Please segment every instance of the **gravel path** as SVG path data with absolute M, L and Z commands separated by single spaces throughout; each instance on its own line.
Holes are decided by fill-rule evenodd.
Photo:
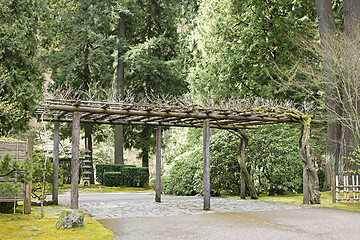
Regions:
M 97 219 L 122 218 L 141 217 L 156 217 L 167 216 L 190 215 L 215 213 L 238 212 L 259 211 L 295 209 L 304 208 L 303 206 L 289 204 L 269 201 L 257 200 L 240 200 L 232 198 L 221 198 L 215 197 L 211 198 L 211 211 L 202 211 L 203 203 L 203 198 L 198 196 L 162 196 L 162 203 L 155 203 L 153 193 L 128 193 L 81 193 L 79 199 L 79 209 L 84 211 L 94 218 Z M 70 200 L 70 194 L 59 195 L 59 204 L 68 205 Z

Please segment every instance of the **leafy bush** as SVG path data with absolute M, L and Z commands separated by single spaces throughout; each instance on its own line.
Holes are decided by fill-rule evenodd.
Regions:
M 139 187 L 143 187 L 147 185 L 148 184 L 149 174 L 148 168 L 144 167 L 122 167 L 119 172 L 105 172 L 103 173 L 103 177 L 104 185 L 107 186 L 118 186 Z
M 290 124 L 278 124 L 274 125 L 262 126 L 258 129 L 253 131 L 248 131 L 249 139 L 249 144 L 247 148 L 247 165 L 251 170 L 255 185 L 259 192 L 266 192 L 271 195 L 278 194 L 283 194 L 289 192 L 302 192 L 303 164 L 300 155 L 298 142 L 300 135 L 300 131 L 298 125 Z
M 135 165 L 131 165 L 115 164 L 97 164 L 96 167 L 96 179 L 98 183 L 104 184 L 103 180 L 103 176 L 104 172 L 121 172 L 122 168 L 127 167 L 136 167 Z
M 278 124 L 276 125 L 261 126 L 256 130 L 247 131 L 249 138 L 248 146 L 246 151 L 247 157 L 247 167 L 253 178 L 255 185 L 259 192 L 263 192 L 271 194 L 283 194 L 289 192 L 302 192 L 302 171 L 303 165 L 300 156 L 298 142 L 300 135 L 298 125 L 290 124 Z M 237 148 L 239 144 L 239 138 L 234 134 L 228 131 L 221 131 L 211 136 L 210 145 L 210 167 L 211 195 L 214 196 L 220 195 L 223 191 L 238 194 L 240 191 L 240 169 L 237 159 Z M 189 195 L 202 194 L 203 184 L 202 145 L 197 145 L 169 161 L 169 165 L 165 169 L 166 180 L 164 184 L 164 191 L 168 193 L 179 195 Z M 321 149 L 316 145 L 311 147 L 317 149 Z
M 120 172 L 104 172 L 103 175 L 103 181 L 105 186 L 109 186 L 114 187 L 122 186 L 124 181 L 123 174 Z
M 234 135 L 224 131 L 222 131 L 215 135 L 213 135 L 210 141 L 210 192 L 212 196 L 219 196 L 223 191 L 230 192 L 239 193 L 240 169 L 237 162 L 236 149 L 236 143 L 238 140 Z M 203 165 L 202 146 L 197 146 L 195 150 L 183 154 L 175 158 L 174 162 L 169 171 L 164 187 L 165 192 L 178 195 L 189 195 L 202 194 L 203 186 Z
M 71 157 L 62 157 L 64 158 L 59 158 L 59 177 L 62 176 L 62 180 L 61 182 L 64 184 L 71 184 Z M 81 172 L 81 171 L 82 170 L 78 171 Z M 81 165 L 80 168 L 81 170 Z M 60 180 L 58 181 L 60 182 Z
M 201 167 L 201 153 L 198 148 L 196 150 L 182 154 L 175 158 L 169 170 L 165 173 L 167 177 L 164 183 L 164 191 L 171 194 L 180 195 L 196 195 L 197 193 L 194 186 L 194 182 L 195 174 Z

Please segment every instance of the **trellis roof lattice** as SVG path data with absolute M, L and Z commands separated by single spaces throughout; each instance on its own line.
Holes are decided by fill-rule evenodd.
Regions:
M 163 102 L 158 104 L 140 102 L 109 102 L 57 99 L 48 99 L 37 109 L 36 113 L 45 121 L 72 122 L 72 112 L 80 112 L 81 115 L 80 122 L 85 123 L 123 125 L 143 125 L 164 126 L 187 127 L 203 127 L 203 119 L 208 119 L 211 128 L 228 129 L 256 128 L 257 125 L 290 122 L 298 122 L 298 117 L 304 116 L 299 110 L 282 107 L 248 107 L 244 108 L 211 107 L 202 107 L 195 105 L 182 106 L 169 104 Z

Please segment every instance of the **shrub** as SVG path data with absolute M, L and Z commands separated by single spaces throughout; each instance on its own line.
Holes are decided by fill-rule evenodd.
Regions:
M 12 202 L 0 202 L 0 213 L 13 213 L 13 211 L 14 203 Z
M 263 192 L 271 194 L 282 194 L 292 192 L 302 192 L 302 162 L 300 156 L 298 144 L 299 136 L 300 132 L 298 126 L 293 124 L 276 124 L 278 125 L 260 126 L 257 130 L 247 131 L 249 142 L 246 150 L 247 158 L 247 168 L 253 178 L 255 186 L 259 192 Z M 223 192 L 238 194 L 240 190 L 240 169 L 237 159 L 237 148 L 239 144 L 239 138 L 231 132 L 225 131 L 221 131 L 211 136 L 210 145 L 210 187 L 211 195 L 215 196 L 219 195 Z M 171 194 L 182 195 L 189 195 L 202 194 L 203 184 L 202 145 L 197 145 L 172 159 L 165 172 L 166 180 L 164 184 L 164 191 Z M 311 148 L 320 149 L 318 144 L 312 142 Z M 317 154 L 321 155 L 323 153 L 319 150 Z
M 103 181 L 105 186 L 116 187 L 123 185 L 123 174 L 120 172 L 104 172 L 103 175 Z
M 248 131 L 249 139 L 249 144 L 247 148 L 247 166 L 251 166 L 251 172 L 258 191 L 269 193 L 269 195 L 280 194 L 284 194 L 290 192 L 302 192 L 303 163 L 300 157 L 299 148 L 298 144 L 300 133 L 298 125 L 290 124 L 278 124 L 274 125 L 262 126 L 258 129 L 253 131 Z
M 200 164 L 201 166 L 201 154 L 198 148 L 197 151 L 187 152 L 176 157 L 173 162 L 170 169 L 165 173 L 167 177 L 164 183 L 164 192 L 177 195 L 193 195 L 197 194 L 194 187 L 194 180 L 195 172 L 199 169 L 201 169 Z
M 222 191 L 239 193 L 240 171 L 239 165 L 237 162 L 236 149 L 238 142 L 237 137 L 225 131 L 222 131 L 212 137 L 210 141 L 210 192 L 212 196 L 219 196 Z M 203 188 L 203 165 L 202 146 L 197 146 L 195 150 L 187 152 L 175 158 L 174 162 L 167 174 L 167 178 L 164 184 L 164 191 L 168 193 L 179 195 L 191 195 L 202 194 Z
M 132 183 L 130 186 L 139 187 L 144 187 L 148 185 L 149 179 L 149 171 L 147 167 L 139 167 L 135 168 L 124 168 L 124 172 L 126 172 L 126 169 L 130 170 L 130 172 L 134 173 Z
M 139 187 L 143 187 L 147 185 L 148 185 L 149 173 L 148 168 L 146 167 L 122 167 L 119 172 L 105 172 L 103 173 L 103 177 L 104 185 L 107 186 L 118 186 Z
M 71 182 L 71 157 L 62 157 L 64 158 L 59 158 L 59 174 L 61 173 L 63 179 L 62 183 L 65 184 L 70 184 Z
M 103 176 L 104 172 L 121 172 L 122 168 L 127 167 L 136 167 L 135 165 L 131 165 L 115 164 L 97 164 L 96 167 L 96 181 L 102 184 L 104 184 L 103 180 Z

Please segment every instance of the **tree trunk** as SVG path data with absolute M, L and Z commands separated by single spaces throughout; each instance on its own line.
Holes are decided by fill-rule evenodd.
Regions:
M 149 167 L 149 150 L 147 149 L 142 149 L 143 153 L 142 160 L 142 167 Z
M 322 49 L 324 68 L 324 79 L 326 79 L 330 82 L 325 82 L 326 101 L 328 122 L 327 125 L 327 140 L 326 153 L 325 176 L 323 191 L 330 190 L 332 185 L 331 178 L 332 170 L 331 166 L 338 165 L 340 160 L 341 125 L 332 116 L 331 111 L 335 112 L 341 115 L 341 110 L 334 99 L 336 92 L 332 83 L 337 80 L 330 78 L 329 70 L 332 66 L 332 58 L 329 56 L 332 45 L 334 43 L 335 29 L 334 17 L 332 7 L 332 0 L 315 0 L 319 25 L 319 30 Z
M 360 112 L 358 107 L 360 103 L 356 96 L 359 92 L 356 88 L 358 87 L 358 83 L 353 83 L 350 78 L 344 83 L 347 84 L 344 88 L 343 93 L 344 111 L 343 118 L 349 118 L 347 126 L 342 125 L 342 134 L 343 138 L 341 142 L 341 147 L 342 159 L 344 159 L 344 171 L 356 171 L 360 168 L 355 164 L 351 164 L 348 159 L 351 153 L 359 147 L 358 136 L 355 135 L 358 130 L 357 123 L 353 123 L 357 116 Z M 352 62 L 354 61 L 358 62 L 357 53 L 352 52 L 352 50 L 357 50 L 359 44 L 360 32 L 359 28 L 360 24 L 360 0 L 344 0 L 344 30 L 347 38 L 346 41 L 349 41 L 350 45 L 355 47 L 350 50 L 345 62 L 344 70 L 349 72 L 346 75 L 346 71 L 344 75 L 349 78 L 355 75 L 349 71 L 355 71 L 358 69 L 352 69 Z
M 251 177 L 246 167 L 246 147 L 248 143 L 248 138 L 245 132 L 245 130 L 241 130 L 237 132 L 240 134 L 240 143 L 238 147 L 237 153 L 238 161 L 240 166 L 241 172 L 241 191 L 240 195 L 242 199 L 246 199 L 246 186 L 249 191 L 250 195 L 252 199 L 257 199 L 257 195 L 255 187 Z
M 118 58 L 117 75 L 116 82 L 117 92 L 117 96 L 119 100 L 123 100 L 124 98 L 124 63 L 122 59 L 122 57 L 124 54 L 124 46 L 123 48 L 125 37 L 125 14 L 122 12 L 119 13 L 118 36 L 119 43 L 118 50 Z M 121 125 L 116 125 L 115 128 L 115 152 L 114 150 L 115 158 L 115 164 L 124 164 L 123 147 L 123 126 Z
M 310 126 L 306 124 L 301 124 L 301 135 L 299 143 L 300 143 L 300 152 L 302 160 L 304 164 L 304 171 L 307 171 L 308 182 L 308 186 L 309 198 L 311 204 L 320 204 L 320 200 L 319 181 L 317 173 L 310 155 Z M 306 185 L 306 183 L 303 184 Z

